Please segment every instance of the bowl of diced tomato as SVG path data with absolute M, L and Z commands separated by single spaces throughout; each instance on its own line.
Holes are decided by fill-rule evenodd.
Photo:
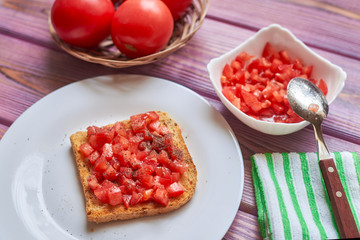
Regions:
M 274 135 L 283 135 L 293 133 L 307 126 L 309 122 L 303 120 L 293 111 L 289 104 L 286 93 L 288 83 L 292 78 L 301 77 L 309 80 L 319 87 L 325 95 L 330 105 L 343 89 L 347 75 L 341 68 L 314 52 L 288 30 L 277 24 L 273 24 L 260 30 L 253 36 L 234 49 L 217 58 L 212 59 L 207 66 L 211 82 L 222 103 L 241 121 L 248 126 L 263 133 Z

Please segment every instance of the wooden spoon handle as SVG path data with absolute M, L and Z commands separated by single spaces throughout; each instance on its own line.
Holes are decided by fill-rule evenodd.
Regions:
M 356 224 L 347 198 L 345 193 L 337 170 L 333 159 L 328 159 L 324 160 L 320 160 L 319 163 L 322 174 L 325 184 L 330 201 L 331 205 L 341 238 L 359 238 L 360 236 L 358 229 Z

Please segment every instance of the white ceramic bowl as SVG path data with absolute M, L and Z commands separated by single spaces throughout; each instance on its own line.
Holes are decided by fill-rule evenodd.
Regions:
M 305 121 L 298 123 L 273 123 L 254 119 L 233 106 L 229 100 L 223 95 L 220 80 L 223 68 L 227 62 L 229 65 L 234 58 L 240 53 L 244 51 L 256 57 L 260 57 L 266 42 L 270 42 L 278 50 L 286 49 L 292 58 L 300 58 L 305 65 L 313 65 L 312 77 L 318 79 L 323 78 L 327 84 L 328 88 L 327 99 L 329 104 L 333 102 L 343 88 L 346 80 L 346 73 L 338 66 L 333 64 L 329 61 L 318 55 L 297 38 L 288 30 L 276 24 L 273 24 L 260 30 L 253 36 L 234 49 L 217 58 L 212 59 L 207 66 L 211 82 L 217 94 L 223 103 L 237 118 L 250 127 L 264 133 L 274 135 L 283 135 L 295 132 L 307 126 L 310 123 Z

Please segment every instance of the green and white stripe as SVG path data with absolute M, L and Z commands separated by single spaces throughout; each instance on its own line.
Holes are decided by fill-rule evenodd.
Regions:
M 265 154 L 256 154 L 251 157 L 252 161 L 252 173 L 258 212 L 258 217 L 260 229 L 263 238 L 268 239 L 319 239 L 338 238 L 339 236 L 331 209 L 329 200 L 325 190 L 325 187 L 318 164 L 317 154 L 313 153 L 269 153 Z M 347 196 L 359 229 L 360 229 L 360 166 L 359 157 L 356 153 L 344 152 L 334 152 L 333 156 Z

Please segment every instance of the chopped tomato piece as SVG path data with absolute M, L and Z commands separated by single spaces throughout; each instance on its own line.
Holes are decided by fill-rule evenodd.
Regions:
M 110 159 L 113 157 L 113 151 L 112 144 L 109 143 L 105 143 L 102 148 L 102 156 L 106 157 L 105 158 L 109 160 Z
M 233 76 L 233 71 L 229 64 L 226 64 L 224 68 L 222 73 L 226 78 L 231 79 Z
M 277 59 L 279 58 L 279 54 L 278 53 L 272 45 L 268 42 L 267 42 L 264 47 L 262 54 L 263 57 L 269 59 L 275 59 L 273 58 Z
M 107 169 L 104 171 L 103 175 L 105 179 L 113 181 L 114 180 L 117 178 L 117 172 L 112 165 L 107 165 Z
M 261 104 L 257 98 L 257 97 L 250 93 L 244 90 L 242 90 L 241 93 L 244 100 L 247 106 L 251 108 L 253 112 L 258 112 L 262 109 Z
M 142 200 L 143 195 L 140 193 L 133 192 L 131 198 L 129 205 L 132 206 L 136 205 L 138 203 Z
M 93 190 L 93 191 L 95 195 L 100 201 L 104 203 L 108 203 L 109 201 L 108 190 L 106 188 L 102 187 L 98 188 Z
M 94 164 L 94 170 L 101 173 L 105 171 L 108 167 L 108 164 L 105 158 L 101 157 L 97 159 Z
M 171 197 L 176 197 L 184 193 L 185 189 L 184 188 L 180 183 L 176 182 L 172 183 L 170 186 L 169 185 L 166 189 L 168 193 L 168 196 Z
M 132 131 L 133 130 L 135 133 L 144 131 L 144 130 L 146 127 L 146 118 L 147 118 L 146 114 L 137 114 L 139 115 L 134 115 L 130 117 Z
M 135 190 L 136 185 L 135 181 L 129 178 L 123 178 L 122 182 L 121 180 L 121 185 L 125 186 L 125 188 L 126 192 L 131 193 Z
M 123 203 L 126 209 L 130 208 L 129 207 L 130 202 L 132 197 L 132 195 L 126 194 L 124 194 L 123 197 Z
M 146 187 L 147 188 L 151 188 L 154 184 L 154 177 L 152 175 L 148 174 L 141 174 L 138 178 L 142 185 Z
M 328 88 L 326 82 L 322 79 L 320 79 L 317 85 L 323 93 L 325 96 L 328 92 Z
M 94 148 L 87 142 L 86 142 L 80 145 L 80 152 L 84 157 L 88 157 L 94 150 Z
M 154 189 L 147 189 L 142 193 L 143 195 L 141 201 L 144 202 L 148 201 L 152 199 L 152 194 L 153 196 Z
M 160 189 L 158 188 L 155 192 L 153 196 L 153 199 L 157 202 L 163 205 L 163 206 L 167 206 L 169 202 L 168 194 L 166 190 L 164 189 Z
M 114 125 L 114 130 L 116 134 L 116 135 L 126 137 L 127 135 L 127 130 L 126 125 L 122 122 L 116 122 Z
M 100 153 L 97 151 L 92 152 L 88 157 L 88 161 L 89 159 L 90 163 L 94 164 L 96 160 L 100 157 Z
M 96 177 L 94 175 L 90 175 L 88 179 L 87 179 L 89 187 L 93 190 L 94 190 L 101 187 L 101 186 L 98 181 Z
M 154 122 L 159 120 L 159 116 L 156 112 L 152 111 L 148 112 L 146 114 L 148 117 L 150 121 L 150 122 Z
M 171 175 L 171 182 L 173 183 L 174 182 L 178 182 L 179 181 L 181 176 L 179 172 L 172 172 Z
M 108 194 L 109 204 L 113 206 L 115 206 L 121 204 L 123 201 L 122 193 L 119 187 L 115 186 L 112 187 L 108 189 Z
M 97 132 L 99 128 L 95 126 L 89 126 L 87 129 L 87 135 L 88 139 L 91 135 L 97 134 L 95 133 Z
M 120 176 L 125 176 L 127 178 L 131 178 L 132 176 L 133 170 L 129 167 L 120 167 L 119 172 Z
M 169 168 L 174 171 L 177 172 L 181 173 L 179 174 L 184 174 L 188 168 L 189 166 L 185 162 L 181 161 L 174 161 L 170 164 Z
M 171 178 L 171 174 L 172 172 L 169 168 L 165 167 L 157 167 L 155 170 L 156 175 L 162 177 L 169 179 Z
M 167 186 L 171 184 L 171 177 L 167 178 L 163 177 L 157 175 L 157 176 L 154 177 L 154 184 L 156 185 L 160 185 L 158 184 L 165 186 Z

